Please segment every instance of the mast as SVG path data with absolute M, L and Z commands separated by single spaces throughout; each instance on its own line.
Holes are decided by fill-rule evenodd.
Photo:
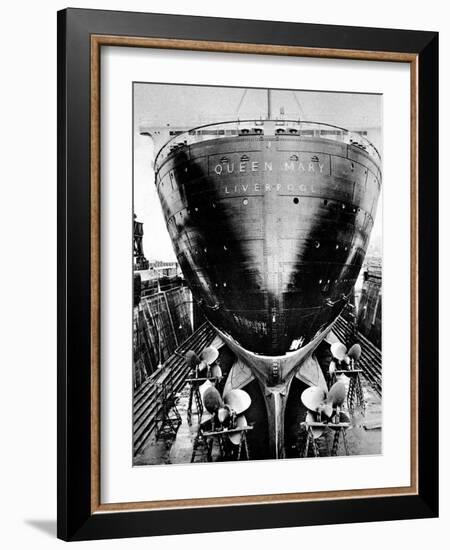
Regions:
M 268 120 L 270 120 L 272 116 L 272 110 L 271 99 L 272 101 L 271 93 L 272 93 L 270 89 L 267 89 L 267 116 Z

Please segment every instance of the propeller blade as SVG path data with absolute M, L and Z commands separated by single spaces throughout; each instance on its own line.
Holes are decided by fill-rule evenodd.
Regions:
M 198 356 L 193 350 L 190 350 L 186 352 L 185 356 L 185 360 L 187 364 L 190 368 L 195 368 L 195 366 L 199 364 L 201 360 Z
M 239 428 L 243 428 L 248 426 L 248 424 L 245 415 L 242 414 L 236 417 L 236 427 Z M 229 438 L 231 442 L 235 445 L 239 445 L 240 442 L 242 437 L 242 433 L 238 432 L 237 433 L 229 434 Z
M 330 389 L 328 393 L 327 402 L 334 408 L 342 406 L 345 400 L 346 394 L 346 389 L 345 385 L 341 381 L 337 381 Z
M 203 402 L 206 409 L 210 414 L 215 414 L 218 410 L 223 404 L 223 402 L 219 392 L 214 386 L 209 386 L 205 391 L 203 395 Z
M 200 372 L 206 369 L 207 367 L 207 363 L 205 361 L 201 361 L 198 365 L 198 368 L 199 372 Z
M 352 346 L 351 347 L 348 352 L 348 356 L 356 361 L 358 361 L 360 358 L 362 351 L 361 346 L 357 343 Z
M 333 408 L 331 404 L 327 403 L 326 403 L 322 405 L 321 410 L 322 414 L 323 414 L 329 419 L 332 417 L 333 413 Z
M 337 359 L 341 361 L 345 358 L 347 351 L 346 346 L 343 344 L 339 342 L 334 342 L 330 347 L 331 354 Z
M 207 380 L 206 381 L 202 383 L 199 387 L 200 394 L 203 400 L 204 393 L 205 393 L 207 389 L 213 386 L 213 384 L 211 381 Z
M 200 356 L 202 361 L 206 363 L 207 365 L 211 365 L 218 358 L 219 354 L 219 353 L 216 347 L 211 346 L 206 348 L 201 352 Z
M 251 403 L 251 399 L 249 394 L 245 391 L 241 389 L 235 389 L 230 391 L 224 395 L 224 402 L 238 415 L 246 411 L 250 407 Z
M 219 365 L 215 365 L 211 367 L 211 377 L 216 378 L 222 378 L 222 371 L 220 366 Z
M 319 410 L 326 400 L 327 394 L 325 390 L 316 386 L 311 386 L 303 391 L 301 395 L 301 400 L 304 406 L 311 411 L 316 412 Z
M 328 371 L 330 375 L 334 374 L 334 373 L 336 370 L 336 364 L 334 360 L 330 361 L 329 367 Z
M 217 414 L 218 419 L 221 424 L 223 424 L 230 416 L 230 411 L 228 407 L 226 406 L 218 409 Z

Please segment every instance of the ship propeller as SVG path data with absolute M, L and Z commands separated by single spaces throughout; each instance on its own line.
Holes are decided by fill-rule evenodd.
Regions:
M 191 372 L 196 379 L 200 370 L 202 370 L 202 362 L 200 358 L 193 349 L 186 352 L 184 357 L 187 365 Z M 196 382 L 194 383 L 197 385 L 200 383 Z
M 244 413 L 247 411 L 251 404 L 251 397 L 247 392 L 241 389 L 234 389 L 227 392 L 224 396 L 224 407 L 218 411 L 218 418 L 221 423 L 228 422 L 228 426 L 230 429 L 239 428 L 244 428 L 248 426 L 247 420 Z M 242 432 L 239 431 L 228 435 L 230 442 L 235 445 L 239 445 L 242 438 Z
M 303 391 L 301 395 L 301 400 L 303 404 L 309 411 L 314 412 L 320 412 L 326 400 L 327 396 L 327 392 L 323 389 L 316 386 L 311 386 Z
M 355 361 L 359 361 L 362 352 L 360 344 L 356 343 L 350 348 L 347 354 L 349 357 Z
M 199 371 L 203 371 L 206 368 L 211 365 L 215 362 L 219 355 L 217 348 L 211 346 L 206 348 L 200 353 L 200 357 L 201 361 L 198 366 Z
M 227 422 L 231 415 L 231 412 L 229 407 L 225 405 L 218 409 L 217 414 L 218 419 L 221 425 Z
M 191 350 L 187 351 L 184 357 L 185 357 L 186 364 L 191 368 L 194 369 L 201 361 L 201 360 L 198 356 L 195 351 Z
M 224 396 L 224 403 L 237 415 L 239 415 L 246 411 L 251 405 L 251 398 L 249 394 L 245 391 L 241 389 L 234 389 L 227 392 Z
M 246 418 L 244 414 L 243 414 L 236 416 L 235 427 L 236 428 L 244 428 L 248 426 L 248 424 Z M 241 441 L 242 436 L 242 432 L 236 432 L 234 433 L 228 435 L 228 436 L 231 443 L 235 445 L 239 445 Z
M 337 381 L 329 390 L 326 402 L 331 404 L 333 408 L 341 407 L 345 400 L 346 394 L 346 389 L 345 385 L 341 381 Z
M 326 400 L 323 406 L 322 411 L 328 418 L 331 418 L 336 410 L 341 407 L 345 400 L 346 394 L 346 387 L 344 383 L 338 380 L 330 389 L 327 396 Z
M 330 389 L 328 393 L 323 389 L 316 386 L 312 386 L 304 390 L 301 395 L 301 401 L 307 409 L 315 415 L 317 413 L 323 413 L 329 420 L 333 415 L 334 411 L 344 403 L 346 395 L 346 387 L 344 383 L 338 380 Z
M 335 342 L 330 346 L 330 350 L 333 357 L 340 361 L 344 360 L 345 357 L 347 353 L 347 350 L 345 345 L 339 342 Z
M 211 377 L 214 378 L 219 379 L 219 381 L 222 377 L 222 372 L 221 368 L 218 364 L 211 366 Z
M 223 402 L 219 392 L 215 386 L 211 385 L 206 388 L 203 394 L 203 402 L 206 409 L 209 413 L 213 415 L 218 412 L 219 409 L 223 406 Z
M 336 363 L 333 359 L 332 361 L 330 361 L 328 372 L 331 377 L 336 371 Z
M 215 347 L 211 346 L 204 349 L 203 350 L 200 355 L 201 360 L 204 362 L 208 365 L 212 365 L 217 359 L 219 355 L 219 351 Z

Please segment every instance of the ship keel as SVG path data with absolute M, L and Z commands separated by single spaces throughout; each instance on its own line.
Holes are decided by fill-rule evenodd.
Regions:
M 235 354 L 250 370 L 258 382 L 263 396 L 267 412 L 268 434 L 268 443 L 270 458 L 280 459 L 285 457 L 285 412 L 290 386 L 295 375 L 300 374 L 303 380 L 311 385 L 316 383 L 306 373 L 302 373 L 301 368 L 305 365 L 315 350 L 327 335 L 334 322 L 302 348 L 283 356 L 262 356 L 245 349 L 229 335 L 214 327 L 220 337 Z
M 292 378 L 287 382 L 273 387 L 260 387 L 263 393 L 266 406 L 268 423 L 269 442 L 269 450 L 271 458 L 279 459 L 285 457 L 285 412 L 287 399 Z

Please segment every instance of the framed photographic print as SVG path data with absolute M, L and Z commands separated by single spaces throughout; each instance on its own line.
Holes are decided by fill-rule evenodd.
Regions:
M 88 10 L 68 9 L 58 13 L 58 310 L 58 537 L 73 540 L 431 517 L 438 514 L 437 315 L 437 121 L 438 33 Z

